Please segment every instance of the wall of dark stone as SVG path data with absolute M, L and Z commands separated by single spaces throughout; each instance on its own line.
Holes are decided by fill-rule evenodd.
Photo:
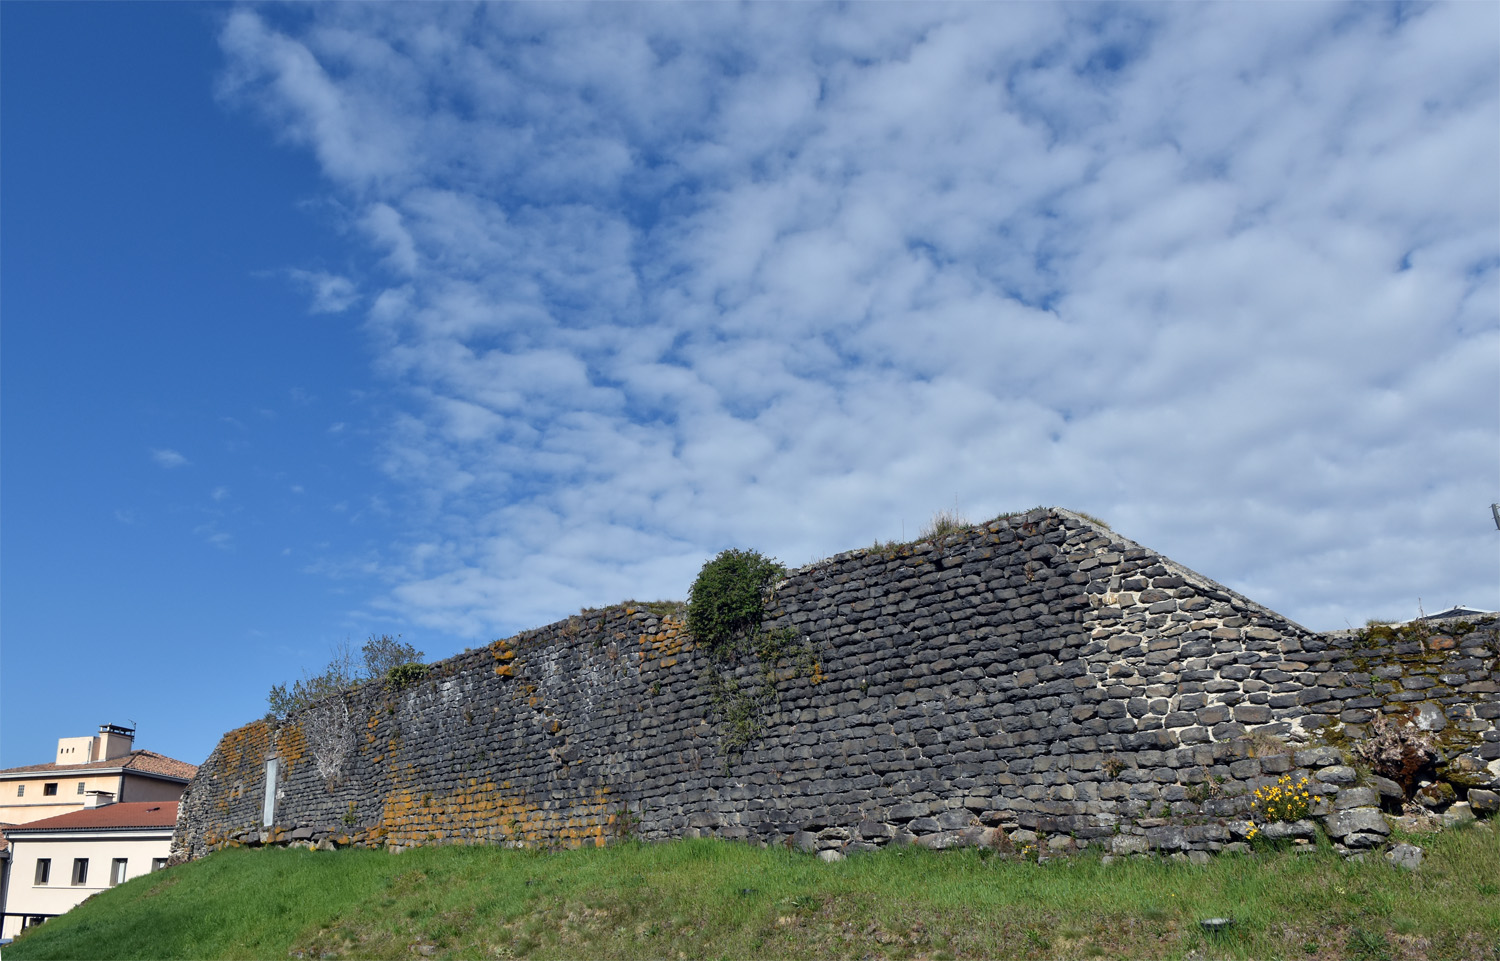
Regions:
M 632 835 L 650 839 L 705 835 L 798 846 L 831 857 L 888 844 L 1035 844 L 1049 852 L 1101 844 L 1114 853 L 1215 851 L 1243 842 L 1251 792 L 1286 775 L 1307 778 L 1326 831 L 1350 851 L 1380 844 L 1391 787 L 1356 767 L 1349 749 L 1378 713 L 1414 719 L 1440 740 L 1440 765 L 1427 775 L 1454 788 L 1437 803 L 1485 809 L 1500 783 L 1500 645 L 1494 623 L 1411 631 L 1315 633 L 1077 514 L 1053 508 L 1012 516 L 930 542 L 844 554 L 791 573 L 775 590 L 765 626 L 795 635 L 771 664 L 752 654 L 718 664 L 696 648 L 679 615 L 629 606 L 589 612 L 436 663 L 427 678 L 398 691 L 374 682 L 351 694 L 356 741 L 335 777 L 322 777 L 302 724 L 255 722 L 225 736 L 183 796 L 175 851 L 186 858 L 229 844 L 279 843 L 405 845 L 428 843 L 584 844 Z M 267 758 L 278 758 L 275 823 L 260 825 Z M 1269 829 L 1309 835 L 1311 825 Z

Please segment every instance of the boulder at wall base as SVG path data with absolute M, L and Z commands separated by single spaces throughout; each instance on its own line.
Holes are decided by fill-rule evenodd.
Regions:
M 1386 859 L 1392 866 L 1414 872 L 1419 869 L 1423 858 L 1423 849 L 1414 845 L 1403 843 L 1397 843 L 1385 855 Z
M 1442 814 L 1442 821 L 1444 826 L 1449 828 L 1474 821 L 1475 817 L 1469 803 L 1460 801 L 1453 804 Z
M 1150 852 L 1150 844 L 1146 838 L 1136 835 L 1118 835 L 1111 840 L 1111 851 L 1117 855 L 1142 855 Z
M 1378 847 L 1384 844 L 1386 839 L 1384 835 L 1368 832 L 1355 832 L 1343 837 L 1340 842 L 1345 849 L 1360 851 Z
M 1493 791 L 1478 789 L 1471 789 L 1467 796 L 1469 805 L 1474 813 L 1480 815 L 1490 815 L 1500 809 L 1500 795 Z
M 1343 839 L 1357 833 L 1374 834 L 1383 837 L 1389 835 L 1390 828 L 1383 814 L 1377 808 L 1366 807 L 1339 811 L 1327 817 L 1325 823 L 1329 835 L 1336 839 Z
M 1413 798 L 1424 807 L 1435 809 L 1444 807 L 1457 799 L 1456 791 L 1451 785 L 1443 781 L 1438 781 L 1419 788 Z

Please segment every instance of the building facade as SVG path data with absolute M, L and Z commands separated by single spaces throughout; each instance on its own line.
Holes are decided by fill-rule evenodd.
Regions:
M 133 749 L 134 729 L 105 723 L 94 736 L 59 738 L 55 762 L 0 770 L 0 825 L 20 825 L 96 806 L 99 799 L 115 803 L 177 801 L 196 770 L 196 766 L 149 751 Z M 90 798 L 99 796 L 91 805 Z
M 96 805 L 8 829 L 10 876 L 4 893 L 2 938 L 12 938 L 23 929 L 65 912 L 99 891 L 166 866 L 178 808 L 177 801 L 109 803 L 94 795 Z

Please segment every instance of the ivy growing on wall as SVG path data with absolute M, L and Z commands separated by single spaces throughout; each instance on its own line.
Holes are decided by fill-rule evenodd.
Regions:
M 762 625 L 775 585 L 786 573 L 784 566 L 754 550 L 727 549 L 704 565 L 690 590 L 687 611 L 688 628 L 698 646 L 710 656 L 702 680 L 719 721 L 721 753 L 727 765 L 763 732 L 766 714 L 779 700 L 776 681 L 778 667 L 790 661 L 792 676 L 817 676 L 818 667 L 811 647 L 789 628 L 766 630 Z M 758 670 L 742 678 L 736 671 L 736 666 L 758 663 Z

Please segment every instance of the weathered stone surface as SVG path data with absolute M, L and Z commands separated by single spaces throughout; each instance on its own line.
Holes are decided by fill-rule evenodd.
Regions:
M 1335 765 L 1323 768 L 1317 772 L 1317 779 L 1325 784 L 1340 785 L 1349 785 L 1354 783 L 1357 778 L 1357 773 L 1354 768 L 1344 765 Z
M 1291 822 L 1272 822 L 1263 826 L 1260 833 L 1268 840 L 1287 840 L 1300 839 L 1307 840 L 1316 837 L 1316 826 L 1310 821 L 1305 819 Z
M 1320 768 L 1332 765 L 1341 765 L 1343 761 L 1342 755 L 1337 749 L 1332 747 L 1321 746 L 1295 752 L 1293 758 L 1293 762 L 1297 767 L 1306 768 Z
M 1428 701 L 1420 703 L 1416 707 L 1415 726 L 1424 731 L 1433 732 L 1443 731 L 1448 725 L 1448 720 L 1441 704 Z
M 1445 807 L 1456 800 L 1456 792 L 1451 785 L 1443 781 L 1438 781 L 1419 788 L 1413 798 L 1424 806 L 1435 809 Z
M 1396 867 L 1415 872 L 1420 868 L 1424 853 L 1422 848 L 1406 843 L 1397 843 L 1385 855 L 1388 862 Z
M 1352 787 L 1342 790 L 1336 797 L 1332 806 L 1336 810 L 1341 810 L 1359 807 L 1369 807 L 1378 806 L 1380 796 L 1374 789 L 1365 787 Z
M 1482 789 L 1470 789 L 1467 796 L 1468 803 L 1476 814 L 1487 815 L 1500 810 L 1500 793 Z
M 1172 853 L 1217 849 L 1249 814 L 1249 793 L 1285 774 L 1366 802 L 1338 750 L 1306 743 L 1357 719 L 1423 702 L 1443 705 L 1445 777 L 1459 770 L 1475 807 L 1500 771 L 1497 631 L 1483 625 L 1448 651 L 1427 650 L 1403 636 L 1344 632 L 1315 635 L 1236 594 L 1071 513 L 1038 509 L 931 542 L 844 554 L 793 572 L 777 586 L 764 628 L 793 630 L 797 653 L 763 665 L 753 652 L 721 665 L 697 648 L 678 615 L 625 606 L 592 611 L 432 664 L 426 678 L 398 690 L 373 682 L 350 693 L 355 740 L 334 779 L 322 777 L 297 718 L 277 727 L 258 721 L 225 735 L 183 798 L 173 856 L 194 857 L 229 843 L 310 843 L 338 824 L 348 844 L 397 848 L 429 843 L 592 844 L 623 837 L 715 836 L 829 852 L 913 842 L 969 844 L 1030 833 L 1110 845 L 1154 844 Z M 275 827 L 261 830 L 267 760 L 278 758 Z M 731 745 L 723 711 L 727 698 L 755 715 Z M 1277 754 L 1269 736 L 1301 749 Z
M 1390 828 L 1384 816 L 1377 808 L 1367 807 L 1339 811 L 1328 816 L 1325 821 L 1327 831 L 1330 836 L 1337 839 L 1343 839 L 1355 833 L 1364 833 L 1385 836 L 1390 834 Z
M 1452 827 L 1475 821 L 1475 816 L 1469 803 L 1461 801 L 1452 804 L 1442 815 L 1444 827 Z

